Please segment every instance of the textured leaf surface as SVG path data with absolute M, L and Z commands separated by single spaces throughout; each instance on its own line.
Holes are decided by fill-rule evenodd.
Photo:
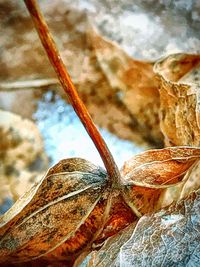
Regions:
M 190 266 L 198 266 L 200 258 L 200 247 L 199 243 L 200 235 L 200 217 L 199 213 L 200 205 L 200 190 L 191 194 L 185 199 L 173 204 L 157 213 L 142 217 L 136 225 L 134 223 L 113 237 L 109 238 L 104 245 L 99 251 L 93 251 L 86 259 L 80 267 L 88 266 L 116 267 L 147 266 L 153 266 L 157 267 L 162 266 L 175 266 L 181 267 Z
M 13 206 L 0 220 L 0 261 L 6 262 L 10 262 L 24 261 L 39 257 L 58 247 L 71 238 L 74 238 L 73 242 L 67 244 L 66 251 L 82 249 L 86 243 L 90 241 L 102 222 L 102 215 L 106 206 L 103 193 L 106 183 L 106 175 L 103 170 L 84 160 L 80 159 L 70 159 L 62 161 L 50 169 L 45 177 L 28 192 L 17 201 Z M 97 213 L 96 218 L 93 213 L 93 225 L 91 224 L 90 232 L 83 232 L 83 237 L 78 231 L 81 226 L 87 223 L 87 219 L 92 212 Z M 76 238 L 81 240 L 77 243 Z M 80 236 L 76 237 L 76 232 Z M 94 209 L 97 204 L 97 210 Z
M 123 245 L 120 251 L 119 260 L 119 267 L 140 266 L 158 266 L 169 267 L 199 266 L 200 258 L 200 246 L 199 242 L 200 238 L 200 217 L 199 213 L 200 207 L 200 190 L 189 195 L 186 199 L 180 201 L 177 203 L 172 205 L 168 208 L 150 216 L 145 216 L 140 219 L 136 227 L 132 236 L 127 243 Z
M 161 129 L 165 137 L 165 141 L 167 145 L 183 145 L 200 146 L 200 82 L 199 78 L 200 68 L 200 55 L 174 54 L 176 55 L 171 55 L 155 64 L 154 70 L 157 74 L 160 84 L 160 105 Z
M 165 137 L 165 141 L 166 145 L 185 146 L 183 145 L 200 146 L 200 82 L 199 78 L 200 68 L 200 55 L 182 54 L 173 54 L 157 62 L 154 67 L 154 70 L 157 74 L 159 83 L 160 101 L 160 109 L 161 129 Z M 197 190 L 200 186 L 200 164 L 198 163 L 188 176 L 186 183 L 172 188 L 168 188 L 162 201 L 164 206 L 170 204 L 172 200 L 177 200 L 187 195 L 194 190 Z
M 132 234 L 136 225 L 136 221 L 114 236 L 109 238 L 105 243 L 102 248 L 98 251 L 94 251 L 86 258 L 85 262 L 87 262 L 88 260 L 87 267 L 105 267 L 110 266 L 114 267 L 117 261 L 117 257 L 120 251 L 121 246 L 126 242 L 128 241 Z M 82 267 L 84 266 L 84 262 L 83 265 Z
M 169 185 L 178 182 L 180 178 L 188 169 L 200 156 L 200 148 L 184 147 L 170 147 L 162 149 L 154 150 L 150 150 L 142 153 L 134 157 L 125 163 L 122 170 L 123 175 L 126 183 L 129 182 L 137 185 L 155 188 L 158 184 L 158 188 L 164 187 Z
M 200 157 L 200 148 L 184 147 L 171 147 L 167 148 L 158 150 L 150 150 L 140 154 L 134 157 L 130 160 L 125 163 L 122 170 L 122 176 L 124 179 L 124 196 L 128 203 L 139 216 L 148 212 L 152 212 L 158 208 L 159 199 L 164 189 L 177 184 L 183 180 L 184 176 L 187 171 Z
M 113 191 L 112 193 L 110 209 L 108 218 L 101 233 L 95 241 L 95 246 L 102 245 L 107 238 L 114 235 L 129 225 L 133 222 L 137 220 L 137 216 L 133 212 L 130 207 L 126 204 L 122 196 L 119 192 L 115 192 Z

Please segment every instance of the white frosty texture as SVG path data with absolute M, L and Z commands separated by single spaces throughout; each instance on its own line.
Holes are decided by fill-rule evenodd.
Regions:
M 124 244 L 121 249 L 119 255 L 120 267 L 143 267 L 141 266 L 150 267 L 150 266 L 157 267 L 195 267 L 200 266 L 200 213 L 199 215 L 200 207 L 200 189 L 196 193 L 192 193 L 187 199 L 178 202 L 165 211 L 164 210 L 150 216 L 143 216 L 139 221 L 134 231 L 132 236 L 127 243 Z
M 200 189 L 195 192 L 193 192 L 187 197 L 156 213 L 143 216 L 137 223 L 136 228 L 134 224 L 128 226 L 128 227 L 106 241 L 102 248 L 98 251 L 92 252 L 82 263 L 79 267 L 198 267 L 200 262 L 200 208 Z
M 91 22 L 96 24 L 102 34 L 111 39 L 118 42 L 132 57 L 147 60 L 155 60 L 167 54 L 183 51 L 184 52 L 200 52 L 200 0 L 180 0 L 176 1 L 150 0 L 100 0 L 74 0 L 73 2 L 70 0 L 62 0 L 77 9 L 84 10 L 89 14 L 90 14 Z
M 97 165 L 103 166 L 102 161 L 95 147 L 74 111 L 72 107 L 59 97 L 58 95 L 54 96 L 51 91 L 44 95 L 43 99 L 38 102 L 38 107 L 34 117 L 44 139 L 45 147 L 46 152 L 50 159 L 51 164 L 55 164 L 60 160 L 65 158 L 76 157 L 87 159 Z M 115 159 L 119 167 L 121 167 L 125 161 L 129 159 L 134 155 L 144 150 L 145 148 L 136 145 L 126 140 L 122 140 L 117 137 L 106 130 L 99 128 L 100 132 L 105 140 Z

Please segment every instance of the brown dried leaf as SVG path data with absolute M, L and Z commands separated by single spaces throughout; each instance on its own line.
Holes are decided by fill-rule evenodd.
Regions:
M 159 101 L 158 84 L 153 69 L 153 63 L 133 59 L 120 48 L 117 44 L 106 39 L 97 33 L 96 29 L 93 28 L 89 31 L 88 36 L 91 44 L 94 47 L 98 62 L 103 72 L 108 80 L 112 90 L 118 91 L 119 100 L 127 109 L 135 122 L 135 129 L 139 130 L 140 135 L 151 141 L 158 144 L 161 143 L 162 137 L 159 126 L 158 109 L 159 111 Z
M 200 218 L 199 214 L 200 206 L 200 190 L 199 190 L 189 195 L 186 199 L 182 200 L 159 212 L 151 215 L 142 217 L 139 221 L 135 229 L 131 238 L 122 246 L 118 257 L 119 261 L 117 266 L 123 267 L 124 266 L 134 266 L 138 267 L 143 266 L 154 266 L 156 267 L 161 266 L 165 267 L 190 266 L 198 266 L 200 259 L 200 247 L 199 243 L 200 237 Z
M 111 205 L 110 206 L 109 215 L 107 219 L 103 229 L 101 233 L 94 242 L 95 246 L 102 246 L 102 245 L 107 238 L 114 235 L 120 231 L 125 228 L 133 222 L 137 220 L 137 216 L 133 213 L 131 209 L 125 202 L 122 195 L 121 196 L 121 192 L 117 191 L 112 191 Z
M 92 267 L 94 266 L 105 267 L 150 266 L 186 266 L 186 263 L 196 267 L 199 260 L 199 238 L 200 228 L 199 219 L 200 197 L 200 191 L 198 190 L 185 199 L 173 204 L 173 205 L 155 214 L 141 217 L 135 229 L 135 223 L 134 223 L 116 235 L 108 239 L 100 250 L 91 252 L 82 264 L 82 266 Z
M 42 180 L 37 184 L 14 204 L 12 208 L 4 215 L 0 218 L 0 262 L 19 262 L 28 261 L 42 256 L 52 251 L 52 255 L 47 255 L 47 258 L 59 259 L 63 256 L 58 253 L 62 251 L 62 244 L 64 244 L 65 250 L 65 256 L 73 251 L 79 253 L 91 242 L 94 237 L 97 230 L 101 225 L 103 221 L 103 216 L 106 206 L 106 197 L 103 193 L 107 183 L 105 171 L 82 159 L 68 159 L 62 161 L 50 169 Z M 90 227 L 86 232 L 79 231 L 81 227 L 85 228 Z M 93 214 L 93 220 L 88 221 L 91 214 Z M 64 260 L 69 260 L 66 256 Z M 57 246 L 59 251 L 56 250 Z
M 179 183 L 183 180 L 185 174 L 188 170 L 200 157 L 200 148 L 184 147 L 171 147 L 158 150 L 150 150 L 143 153 L 134 157 L 130 160 L 126 162 L 122 170 L 122 174 L 124 186 L 124 197 L 128 203 L 136 213 L 139 217 L 142 214 L 156 210 L 159 207 L 158 202 L 164 189 L 175 185 Z
M 154 70 L 158 77 L 160 85 L 160 101 L 161 129 L 165 137 L 166 145 L 181 145 L 200 146 L 200 107 L 199 103 L 200 99 L 200 83 L 199 79 L 200 63 L 200 55 L 178 54 L 171 55 L 166 58 L 159 61 L 155 64 Z
M 200 63 L 200 55 L 178 54 L 171 55 L 159 61 L 155 65 L 154 70 L 157 74 L 159 80 L 161 108 L 160 116 L 161 120 L 161 129 L 165 137 L 165 141 L 166 145 L 183 145 L 200 146 L 200 118 L 199 101 L 200 83 L 199 79 Z M 162 201 L 164 206 L 170 204 L 172 200 L 177 200 L 187 195 L 194 190 L 197 190 L 200 186 L 200 166 L 198 163 L 188 176 L 186 183 L 175 187 L 167 189 Z

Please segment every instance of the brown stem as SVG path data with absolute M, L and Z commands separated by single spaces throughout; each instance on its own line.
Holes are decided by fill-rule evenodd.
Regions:
M 67 94 L 70 101 L 74 109 L 94 143 L 103 161 L 112 184 L 116 186 L 119 182 L 120 177 L 120 173 L 111 153 L 108 148 L 106 144 L 92 120 L 83 102 L 79 97 L 77 92 L 74 86 L 58 51 L 51 35 L 49 31 L 48 27 L 40 10 L 36 0 L 24 0 L 25 3 L 31 15 L 43 46 L 45 49 L 50 61 L 56 72 L 63 88 Z

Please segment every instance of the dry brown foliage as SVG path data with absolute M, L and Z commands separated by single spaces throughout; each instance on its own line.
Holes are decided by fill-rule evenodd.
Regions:
M 177 54 L 169 56 L 156 62 L 153 73 L 153 64 L 148 62 L 142 62 L 130 58 L 117 46 L 99 36 L 93 28 L 87 34 L 104 77 L 112 90 L 119 90 L 123 93 L 120 101 L 124 104 L 132 116 L 138 120 L 138 129 L 145 129 L 144 137 L 150 134 L 150 139 L 162 139 L 160 132 L 157 128 L 160 114 L 160 123 L 165 139 L 166 148 L 149 150 L 134 157 L 125 163 L 120 173 L 104 141 L 92 121 L 83 102 L 81 101 L 60 57 L 43 18 L 38 9 L 34 0 L 24 0 L 31 14 L 43 45 L 63 87 L 68 96 L 70 101 L 96 146 L 104 162 L 107 171 L 81 158 L 64 159 L 47 171 L 46 175 L 17 200 L 13 206 L 0 218 L 0 266 L 7 266 L 77 266 L 89 253 L 87 266 L 161 266 L 178 266 L 175 264 L 187 264 L 198 261 L 199 220 L 197 216 L 200 202 L 199 197 L 200 122 L 199 115 L 199 80 L 197 76 L 199 72 L 200 56 L 196 55 Z M 4 146 L 9 142 L 9 147 L 13 148 L 12 139 L 7 140 L 4 134 Z M 21 132 L 21 138 L 26 139 Z

